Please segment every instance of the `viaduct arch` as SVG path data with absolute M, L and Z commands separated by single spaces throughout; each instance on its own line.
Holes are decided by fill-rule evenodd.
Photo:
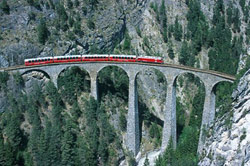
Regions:
M 176 87 L 173 85 L 179 75 L 187 73 L 190 73 L 200 78 L 200 80 L 204 83 L 205 89 L 205 99 L 203 111 L 202 116 L 202 123 L 200 132 L 200 136 L 198 148 L 198 153 L 202 151 L 203 143 L 204 139 L 202 139 L 203 133 L 202 134 L 203 129 L 207 129 L 207 127 L 213 123 L 215 115 L 215 97 L 214 88 L 218 83 L 223 81 L 232 83 L 235 79 L 234 77 L 225 74 L 212 71 L 197 69 L 189 67 L 165 64 L 157 64 L 135 63 L 101 62 L 89 62 L 87 63 L 78 63 L 56 64 L 40 66 L 36 66 L 26 67 L 25 66 L 19 67 L 2 69 L 2 71 L 17 72 L 17 70 L 20 74 L 24 74 L 31 71 L 39 71 L 47 74 L 53 83 L 57 86 L 57 80 L 60 73 L 64 70 L 69 67 L 77 66 L 87 71 L 90 77 L 91 90 L 91 94 L 96 100 L 98 97 L 97 80 L 97 76 L 100 71 L 104 68 L 108 66 L 116 66 L 123 69 L 127 74 L 129 79 L 128 110 L 127 130 L 126 141 L 127 148 L 136 156 L 139 151 L 140 142 L 139 133 L 139 124 L 138 105 L 138 101 L 136 85 L 136 77 L 138 73 L 149 68 L 153 68 L 161 72 L 165 77 L 167 84 L 167 89 L 165 107 L 164 123 L 163 132 L 162 145 L 161 149 L 165 150 L 171 137 L 173 142 L 173 146 L 176 147 Z

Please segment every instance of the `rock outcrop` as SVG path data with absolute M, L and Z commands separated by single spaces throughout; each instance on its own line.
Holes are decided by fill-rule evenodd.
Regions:
M 232 109 L 226 115 L 219 119 L 217 119 L 214 125 L 211 129 L 213 131 L 210 137 L 207 138 L 202 153 L 201 160 L 199 163 L 200 166 L 232 166 L 230 165 L 239 166 L 250 166 L 250 70 L 248 70 L 242 78 L 241 78 L 237 88 L 234 92 L 232 96 L 234 100 Z

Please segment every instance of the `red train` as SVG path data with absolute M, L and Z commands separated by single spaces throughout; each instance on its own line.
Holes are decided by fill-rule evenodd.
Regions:
M 137 62 L 156 63 L 164 63 L 164 62 L 161 57 L 155 57 L 143 56 L 129 55 L 109 55 L 103 54 L 105 55 L 71 55 L 63 56 L 47 57 L 35 58 L 29 59 L 25 59 L 25 66 L 40 65 L 54 63 L 62 63 L 79 62 L 98 61 L 107 61 L 126 62 Z

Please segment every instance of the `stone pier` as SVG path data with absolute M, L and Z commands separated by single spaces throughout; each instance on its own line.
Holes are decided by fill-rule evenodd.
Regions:
M 163 131 L 162 147 L 162 151 L 164 151 L 167 147 L 169 143 L 170 138 L 172 141 L 173 148 L 176 148 L 176 89 L 174 81 L 174 77 L 168 75 L 164 76 L 167 78 L 167 90 L 165 110 L 165 117 Z
M 198 147 L 198 151 L 197 149 L 198 154 L 202 154 L 201 153 L 206 136 L 207 135 L 205 135 L 210 126 L 213 122 L 215 117 L 215 93 L 213 91 L 212 87 L 206 83 L 205 84 L 205 99 L 203 111 L 202 118 L 202 122 L 200 132 Z
M 128 150 L 132 152 L 136 156 L 139 151 L 140 142 L 139 129 L 139 124 L 138 105 L 138 99 L 136 81 L 136 75 L 134 74 L 130 74 L 129 77 L 129 94 L 128 109 L 127 128 L 126 142 Z

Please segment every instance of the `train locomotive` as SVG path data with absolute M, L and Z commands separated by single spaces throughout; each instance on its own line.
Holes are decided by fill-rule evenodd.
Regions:
M 93 62 L 104 61 L 123 62 L 135 62 L 154 63 L 164 63 L 163 59 L 160 57 L 143 56 L 129 55 L 110 55 L 105 54 L 101 55 L 73 55 L 61 56 L 47 57 L 33 58 L 29 59 L 25 59 L 24 64 L 25 62 L 25 66 L 42 65 L 46 64 L 50 64 L 57 63 L 55 64 L 62 63 L 83 62 Z

